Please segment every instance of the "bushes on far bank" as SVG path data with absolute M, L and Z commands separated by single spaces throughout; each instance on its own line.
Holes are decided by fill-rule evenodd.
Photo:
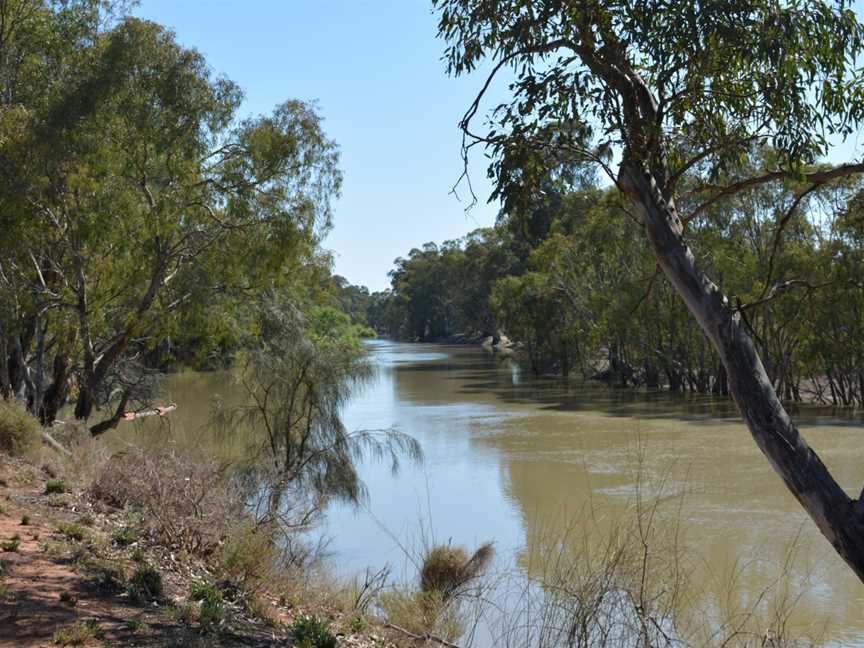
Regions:
M 38 420 L 32 416 L 17 402 L 0 400 L 0 452 L 4 452 L 12 456 L 22 456 L 31 454 L 38 449 L 41 438 L 41 426 Z

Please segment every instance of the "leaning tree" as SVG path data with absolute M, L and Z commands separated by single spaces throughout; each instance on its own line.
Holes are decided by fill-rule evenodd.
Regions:
M 769 183 L 787 183 L 799 189 L 795 201 L 778 215 L 777 236 L 806 196 L 827 183 L 864 172 L 862 161 L 831 167 L 816 164 L 833 142 L 854 133 L 864 117 L 864 85 L 858 65 L 864 31 L 849 3 L 806 0 L 450 0 L 434 0 L 449 74 L 462 75 L 488 65 L 489 73 L 461 122 L 465 155 L 475 146 L 488 147 L 493 160 L 490 171 L 496 182 L 495 194 L 506 201 L 530 185 L 551 161 L 577 159 L 599 165 L 627 197 L 662 270 L 718 352 L 727 373 L 729 389 L 758 446 L 819 529 L 860 578 L 864 581 L 864 492 L 858 500 L 848 496 L 796 428 L 776 394 L 757 351 L 746 318 L 746 306 L 730 299 L 702 270 L 687 240 L 687 223 L 738 194 Z M 506 99 L 489 112 L 487 123 L 479 129 L 474 124 L 496 75 L 508 76 Z M 766 146 L 776 150 L 773 165 L 754 172 L 740 172 L 747 154 Z M 771 285 L 769 261 L 764 299 L 790 286 Z

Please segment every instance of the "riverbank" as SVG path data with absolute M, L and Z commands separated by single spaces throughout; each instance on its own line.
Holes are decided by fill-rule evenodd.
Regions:
M 161 646 L 283 646 L 288 645 L 376 647 L 396 647 L 398 634 L 371 617 L 352 610 L 348 588 L 305 573 L 296 583 L 278 579 L 243 590 L 213 555 L 208 559 L 178 545 L 167 543 L 139 510 L 111 506 L 96 496 L 84 475 L 46 449 L 36 460 L 0 456 L 0 647 L 31 648 L 64 645 Z

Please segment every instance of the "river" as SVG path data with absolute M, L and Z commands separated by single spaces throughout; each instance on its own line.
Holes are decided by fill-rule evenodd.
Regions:
M 864 588 L 819 534 L 763 458 L 729 402 L 609 389 L 601 385 L 532 378 L 520 373 L 512 362 L 477 347 L 409 344 L 378 340 L 368 343 L 378 377 L 355 395 L 343 414 L 349 430 L 396 427 L 420 440 L 426 456 L 421 467 L 405 463 L 395 476 L 388 465 L 365 461 L 359 470 L 368 488 L 368 501 L 361 509 L 332 505 L 320 533 L 330 538 L 329 551 L 336 569 L 346 577 L 389 564 L 398 578 L 410 579 L 415 571 L 407 556 L 432 540 L 474 547 L 487 540 L 494 540 L 499 564 L 527 570 L 534 549 L 583 520 L 587 509 L 607 520 L 630 514 L 637 488 L 649 494 L 661 492 L 672 504 L 658 512 L 659 523 L 671 528 L 678 521 L 685 544 L 697 558 L 688 562 L 703 590 L 724 591 L 740 602 L 756 601 L 788 563 L 786 595 L 799 598 L 788 623 L 795 633 L 814 635 L 833 645 L 864 645 Z M 242 441 L 228 437 L 215 444 L 206 422 L 213 397 L 237 400 L 236 388 L 225 373 L 180 373 L 168 379 L 167 396 L 178 403 L 169 434 L 170 442 L 231 455 Z M 856 494 L 864 481 L 861 458 L 864 422 L 812 408 L 795 413 L 803 433 L 847 491 Z M 732 587 L 728 577 L 736 571 L 740 574 Z

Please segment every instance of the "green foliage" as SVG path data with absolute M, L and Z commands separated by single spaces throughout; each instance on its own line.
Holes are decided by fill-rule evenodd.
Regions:
M 336 648 L 337 644 L 337 640 L 330 630 L 326 621 L 310 616 L 299 616 L 290 627 L 297 645 L 303 648 Z
M 441 340 L 457 334 L 476 335 L 496 335 L 498 331 L 496 317 L 489 304 L 489 298 L 494 280 L 503 275 L 520 271 L 521 262 L 510 234 L 501 228 L 476 230 L 459 241 L 447 241 L 440 246 L 429 242 L 420 249 L 412 249 L 407 258 L 396 259 L 394 268 L 390 274 L 392 290 L 387 293 L 373 295 L 368 317 L 369 324 L 393 337 L 411 340 Z
M 60 524 L 57 529 L 57 532 L 63 535 L 68 540 L 80 541 L 84 539 L 85 535 L 85 529 L 80 525 L 76 523 Z
M 317 248 L 331 221 L 331 203 L 341 186 L 337 147 L 324 133 L 314 105 L 286 100 L 264 116 L 240 118 L 241 92 L 233 82 L 215 76 L 200 52 L 181 46 L 169 29 L 124 13 L 108 16 L 109 3 L 76 0 L 62 3 L 27 3 L 28 11 L 9 12 L 0 61 L 0 158 L 0 223 L 3 277 L 0 287 L 0 354 L 10 370 L 0 372 L 0 397 L 24 391 L 34 413 L 47 424 L 71 396 L 76 398 L 75 418 L 88 419 L 95 408 L 118 398 L 123 402 L 152 398 L 153 386 L 144 363 L 162 365 L 181 359 L 203 363 L 211 356 L 229 354 L 254 325 L 247 309 L 264 291 L 328 274 L 329 259 Z M 37 365 L 45 367 L 47 388 L 42 392 L 21 377 L 35 374 Z
M 62 494 L 67 492 L 67 486 L 64 480 L 58 479 L 52 479 L 47 481 L 45 487 L 44 494 L 48 495 L 53 494 Z
M 0 450 L 12 456 L 32 455 L 41 443 L 41 427 L 39 421 L 26 412 L 24 408 L 16 402 L 0 400 Z
M 0 543 L 0 549 L 5 552 L 17 552 L 19 548 L 20 544 L 20 535 L 16 533 L 7 540 Z
M 163 597 L 163 586 L 161 574 L 156 568 L 148 565 L 142 565 L 137 568 L 130 579 L 127 588 L 127 592 L 131 600 L 136 603 L 146 603 L 152 601 L 157 601 Z
M 259 314 L 260 334 L 250 345 L 240 380 L 255 407 L 222 410 L 218 415 L 223 429 L 229 430 L 239 425 L 247 426 L 257 433 L 262 451 L 269 455 L 269 462 L 258 462 L 253 469 L 262 472 L 270 486 L 267 496 L 269 510 L 285 515 L 287 511 L 298 518 L 297 524 L 306 525 L 331 497 L 355 503 L 363 496 L 363 487 L 355 468 L 355 461 L 364 454 L 388 459 L 395 470 L 402 454 L 418 461 L 421 453 L 417 442 L 396 430 L 349 432 L 341 421 L 342 408 L 357 387 L 370 377 L 372 369 L 368 362 L 358 326 L 345 314 L 331 307 L 298 303 L 283 296 L 266 300 Z M 279 508 L 284 501 L 290 504 L 290 512 Z
M 147 624 L 139 619 L 127 619 L 124 623 L 125 629 L 131 633 L 137 633 L 146 630 Z
M 116 531 L 112 537 L 114 543 L 122 547 L 128 546 L 138 541 L 139 535 L 138 530 L 132 527 L 125 526 Z
M 226 579 L 243 591 L 249 594 L 259 591 L 271 579 L 279 559 L 279 552 L 272 536 L 266 528 L 247 521 L 235 526 L 226 540 L 219 555 L 219 566 Z
M 194 601 L 200 602 L 198 613 L 198 620 L 202 627 L 208 630 L 212 630 L 221 623 L 224 618 L 224 605 L 221 591 L 215 585 L 208 583 L 197 583 L 192 586 L 190 593 L 190 599 Z

